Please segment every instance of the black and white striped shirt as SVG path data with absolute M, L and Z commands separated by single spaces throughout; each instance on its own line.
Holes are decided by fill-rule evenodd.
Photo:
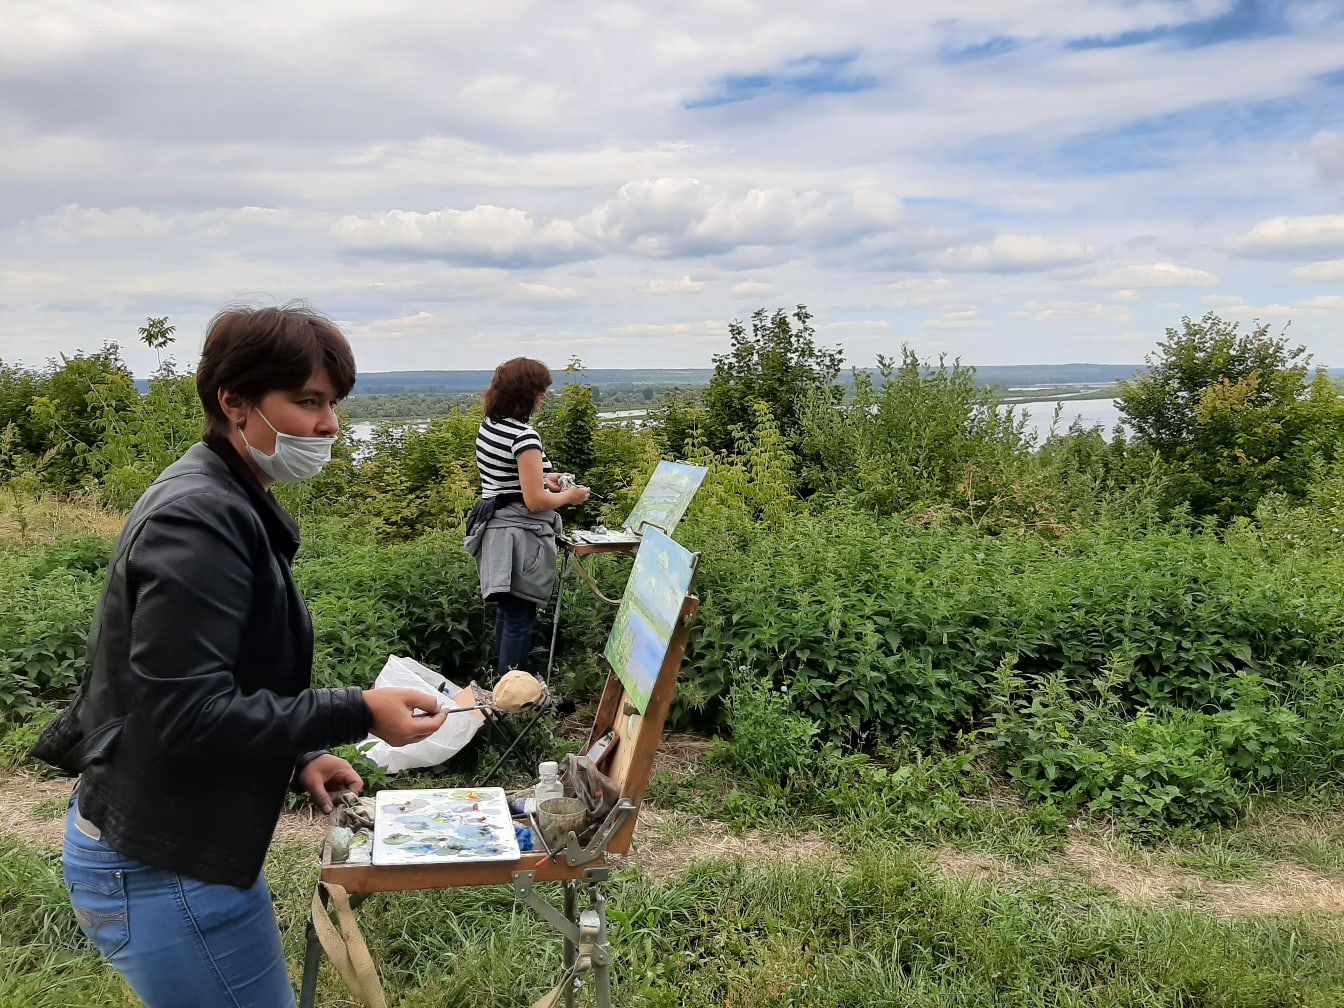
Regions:
M 476 459 L 481 482 L 483 499 L 506 493 L 521 493 L 517 457 L 521 452 L 532 449 L 542 450 L 542 473 L 554 472 L 554 468 L 546 455 L 539 436 L 534 428 L 526 422 L 508 418 L 497 421 L 487 418 L 481 423 L 476 441 Z

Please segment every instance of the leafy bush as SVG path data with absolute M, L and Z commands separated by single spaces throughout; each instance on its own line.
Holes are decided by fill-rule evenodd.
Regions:
M 91 617 L 102 587 L 102 570 L 95 565 L 92 570 L 51 565 L 62 554 L 90 564 L 90 552 L 101 553 L 108 547 L 100 541 L 89 540 L 72 549 L 59 547 L 38 556 L 27 571 L 12 562 L 0 570 L 0 722 L 24 720 L 47 703 L 69 699 L 80 680 Z
M 1172 491 L 1197 514 L 1214 516 L 1223 521 L 1251 513 L 1264 495 L 1275 492 L 1301 497 L 1318 462 L 1337 458 L 1344 429 L 1344 406 L 1324 370 L 1309 375 L 1310 356 L 1302 346 L 1290 347 L 1283 336 L 1272 336 L 1266 323 L 1246 333 L 1210 312 L 1197 322 L 1184 317 L 1179 330 L 1169 328 L 1156 353 L 1147 357 L 1148 371 L 1121 388 L 1121 411 L 1139 439 L 1152 446 L 1166 462 Z
M 719 748 L 719 759 L 726 765 L 765 785 L 775 788 L 791 789 L 816 779 L 817 723 L 796 712 L 783 690 L 771 688 L 748 676 L 738 681 L 731 689 L 728 706 L 728 724 L 731 731 L 731 742 Z
M 791 315 L 780 309 L 768 316 L 763 308 L 752 313 L 749 330 L 737 319 L 729 324 L 730 351 L 714 356 L 714 373 L 702 396 L 704 437 L 713 451 L 732 451 L 737 438 L 734 430 L 753 426 L 756 403 L 764 404 L 777 423 L 783 436 L 791 442 L 802 434 L 798 411 L 802 403 L 816 396 L 838 401 L 840 392 L 836 383 L 843 357 L 841 350 L 817 347 L 811 312 L 799 304 Z
M 296 579 L 313 612 L 315 629 L 314 683 L 319 686 L 370 685 L 389 653 L 403 653 L 438 669 L 458 683 L 477 676 L 485 665 L 492 640 L 473 562 L 463 549 L 460 533 L 442 532 L 390 547 L 369 546 L 296 564 Z
M 1132 654 L 1120 654 L 1094 683 L 1094 695 L 1088 696 L 1056 675 L 1043 680 L 1018 675 L 1008 660 L 1000 668 L 992 727 L 982 732 L 1004 769 L 1029 797 L 1114 815 L 1140 827 L 1151 830 L 1186 823 L 1197 825 L 1230 820 L 1241 811 L 1248 785 L 1277 784 L 1299 759 L 1307 736 L 1303 716 L 1275 703 L 1257 680 L 1243 677 L 1237 688 L 1243 698 L 1236 707 L 1211 713 L 1173 708 L 1142 710 L 1130 717 L 1113 688 L 1123 680 L 1123 667 L 1132 661 Z
M 1013 654 L 1022 673 L 1087 685 L 1119 649 L 1132 648 L 1133 659 L 1115 689 L 1129 711 L 1158 704 L 1219 710 L 1237 705 L 1239 673 L 1252 673 L 1275 685 L 1302 663 L 1336 663 L 1344 646 L 1344 610 L 1339 565 L 1329 558 L 1298 558 L 1291 567 L 1271 564 L 1255 544 L 1223 543 L 1212 535 L 1155 531 L 1137 536 L 1088 531 L 1053 544 L 1027 537 L 989 537 L 961 528 L 920 529 L 903 522 L 834 509 L 796 516 L 766 533 L 695 537 L 703 556 L 697 581 L 702 616 L 690 644 L 682 698 L 717 713 L 739 666 L 748 664 L 775 686 L 787 686 L 796 706 L 837 738 L 913 735 L 926 740 L 944 740 L 983 719 L 999 662 Z M 682 707 L 681 722 L 696 720 L 692 710 Z
M 840 407 L 829 394 L 815 395 L 802 407 L 802 450 L 810 463 L 806 479 L 820 490 L 843 496 L 853 507 L 883 515 L 943 503 L 955 503 L 973 519 L 983 519 L 985 510 L 1002 504 L 995 495 L 1028 476 L 1026 418 L 1000 406 L 993 392 L 975 384 L 975 369 L 940 360 L 936 368 L 924 362 L 908 347 L 903 347 L 901 363 L 879 356 L 877 376 L 855 371 L 855 397 Z M 1029 498 L 1039 504 L 1039 492 Z

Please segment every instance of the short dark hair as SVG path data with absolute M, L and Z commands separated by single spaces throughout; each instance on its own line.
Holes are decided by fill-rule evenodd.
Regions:
M 298 389 L 324 368 L 340 400 L 348 395 L 356 380 L 356 366 L 350 345 L 335 323 L 306 305 L 293 303 L 282 306 L 227 306 L 210 321 L 196 373 L 197 390 L 206 414 L 205 434 L 227 435 L 229 423 L 221 408 L 218 393 L 222 388 L 254 404 L 270 391 Z
M 529 420 L 536 407 L 537 398 L 551 386 L 553 379 L 549 369 L 543 362 L 525 357 L 518 357 L 500 364 L 495 370 L 491 382 L 484 395 L 484 410 L 487 418 L 497 421 L 504 419 Z

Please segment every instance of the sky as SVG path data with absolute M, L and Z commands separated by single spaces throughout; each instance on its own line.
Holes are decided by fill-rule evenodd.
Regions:
M 962 0 L 958 2 L 667 2 L 313 3 L 0 0 L 0 361 L 30 366 L 116 340 L 137 375 L 155 366 L 136 331 L 150 315 L 176 324 L 175 359 L 193 365 L 211 315 L 227 303 L 304 300 L 341 323 L 363 371 L 487 368 L 522 353 L 561 367 L 574 355 L 591 367 L 704 367 L 729 346 L 729 321 L 806 303 L 822 345 L 840 345 L 859 367 L 902 346 L 975 364 L 1140 362 L 1184 315 L 1266 322 L 1330 366 L 1344 366 L 1344 0 Z

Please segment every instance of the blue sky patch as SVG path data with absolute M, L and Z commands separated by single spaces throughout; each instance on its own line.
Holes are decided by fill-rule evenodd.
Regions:
M 1293 29 L 1287 14 L 1293 0 L 1239 0 L 1232 8 L 1223 14 L 1184 24 L 1136 30 L 1112 35 L 1076 39 L 1068 46 L 1073 49 L 1116 48 L 1165 41 L 1179 48 L 1196 48 L 1230 41 L 1269 37 L 1288 33 Z
M 1026 43 L 1026 39 L 1010 36 L 995 36 L 984 41 L 964 46 L 944 46 L 939 53 L 939 60 L 949 64 L 966 63 L 996 57 L 1022 48 Z
M 874 89 L 878 84 L 877 79 L 869 75 L 855 73 L 852 68 L 858 53 L 852 52 L 843 54 L 807 56 L 790 61 L 777 71 L 725 76 L 716 83 L 708 95 L 684 103 L 687 109 L 711 108 L 753 100 L 774 93 L 809 95 L 826 94 L 849 94 Z

